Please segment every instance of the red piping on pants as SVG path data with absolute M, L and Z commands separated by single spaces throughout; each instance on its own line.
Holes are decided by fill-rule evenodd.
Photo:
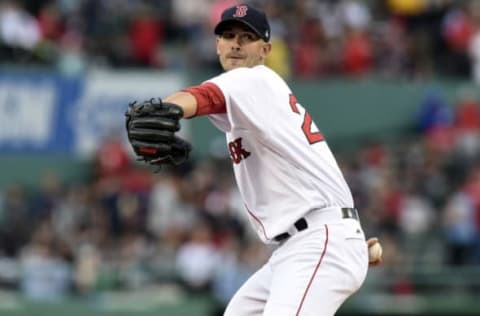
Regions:
M 296 313 L 296 316 L 299 316 L 304 302 L 308 292 L 320 266 L 322 262 L 327 249 L 329 233 L 327 224 L 326 226 L 325 224 L 326 236 L 323 251 L 319 260 L 312 275 L 306 288 L 303 296 L 299 306 Z

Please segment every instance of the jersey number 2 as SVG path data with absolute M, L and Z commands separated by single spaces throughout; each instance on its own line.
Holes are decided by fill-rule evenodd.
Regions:
M 318 132 L 312 132 L 311 130 L 311 126 L 313 121 L 311 115 L 306 111 L 305 110 L 304 119 L 302 125 L 302 130 L 306 137 L 308 141 L 311 145 L 324 140 L 324 138 L 323 134 L 317 131 Z M 293 112 L 300 114 L 300 113 L 297 106 L 297 100 L 295 96 L 291 94 L 289 96 L 289 103 Z

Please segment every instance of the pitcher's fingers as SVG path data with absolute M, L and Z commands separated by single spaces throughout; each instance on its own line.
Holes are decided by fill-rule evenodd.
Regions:
M 377 237 L 371 237 L 373 238 L 369 238 L 367 241 L 368 248 L 369 247 L 370 247 L 375 244 L 379 242 Z

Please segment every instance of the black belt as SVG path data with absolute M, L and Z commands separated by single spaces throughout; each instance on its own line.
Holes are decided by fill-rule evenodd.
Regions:
M 358 211 L 354 208 L 341 208 L 342 216 L 342 218 L 347 219 L 349 218 L 359 220 L 359 218 Z M 296 228 L 298 232 L 302 231 L 308 228 L 308 224 L 305 218 L 303 217 L 302 217 L 294 223 L 294 227 Z M 281 242 L 291 237 L 291 233 L 285 232 L 283 233 L 278 235 L 274 237 L 274 241 Z

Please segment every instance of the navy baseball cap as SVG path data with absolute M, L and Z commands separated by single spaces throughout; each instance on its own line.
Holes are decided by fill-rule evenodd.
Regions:
M 220 35 L 228 24 L 235 21 L 242 23 L 248 27 L 261 38 L 265 41 L 268 42 L 270 38 L 270 27 L 265 13 L 264 12 L 246 4 L 241 4 L 229 8 L 223 11 L 221 17 L 221 21 L 215 26 L 214 32 L 216 35 Z

